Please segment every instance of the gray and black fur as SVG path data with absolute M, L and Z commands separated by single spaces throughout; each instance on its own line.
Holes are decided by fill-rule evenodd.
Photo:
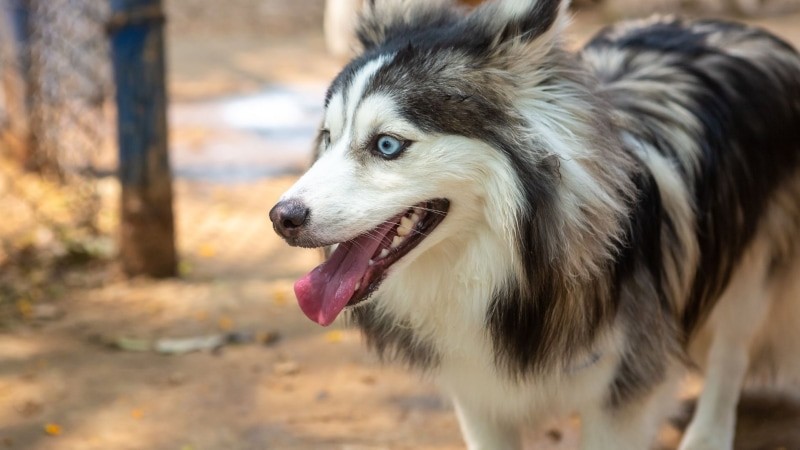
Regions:
M 556 32 L 564 6 L 557 0 L 540 0 L 510 20 L 497 20 L 504 2 L 487 2 L 472 13 L 446 2 L 388 2 L 368 1 L 359 33 L 364 52 L 337 76 L 328 93 L 345 92 L 365 65 L 384 56 L 388 60 L 371 77 L 361 98 L 377 93 L 391 97 L 404 119 L 430 135 L 455 135 L 486 143 L 507 161 L 523 195 L 510 236 L 522 269 L 495 287 L 486 303 L 484 329 L 493 350 L 495 367 L 508 379 L 518 383 L 575 366 L 575 361 L 595 353 L 601 339 L 620 334 L 623 343 L 606 396 L 607 407 L 618 408 L 641 397 L 664 380 L 673 361 L 687 361 L 690 342 L 709 317 L 749 249 L 763 244 L 770 259 L 770 274 L 780 274 L 797 261 L 800 242 L 800 55 L 787 43 L 760 29 L 727 22 L 658 18 L 606 28 L 575 55 L 565 51 Z M 350 311 L 372 347 L 389 359 L 396 358 L 433 373 L 449 356 L 430 335 L 380 309 L 379 299 Z M 563 141 L 535 131 L 544 125 L 556 128 Z M 596 192 L 574 188 L 580 176 L 592 182 Z
M 691 190 L 697 215 L 697 239 L 700 245 L 700 258 L 690 296 L 681 315 L 682 330 L 689 336 L 706 316 L 723 290 L 738 259 L 752 239 L 769 200 L 781 186 L 800 174 L 800 83 L 797 53 L 789 44 L 761 30 L 733 23 L 711 20 L 688 22 L 676 19 L 666 19 L 646 26 L 622 31 L 613 28 L 603 31 L 586 46 L 585 53 L 602 52 L 614 47 L 627 53 L 618 64 L 593 67 L 601 83 L 615 94 L 608 98 L 626 120 L 622 128 L 678 163 L 682 175 Z M 694 138 L 696 148 L 687 150 L 698 154 L 698 165 L 687 164 L 681 154 L 688 151 L 669 139 L 669 130 L 685 128 L 680 115 L 667 115 L 674 107 L 688 111 L 700 126 Z M 615 84 L 628 79 L 656 82 L 668 89 L 682 89 L 689 92 L 665 98 L 647 90 L 615 88 Z M 639 75 L 656 64 L 669 64 L 675 70 L 666 76 Z M 752 59 L 731 53 L 726 44 L 733 48 L 749 45 L 761 54 Z M 652 108 L 655 102 L 670 102 L 669 108 Z
M 521 219 L 518 247 L 529 273 L 498 293 L 485 319 L 494 339 L 500 362 L 519 375 L 534 370 L 550 356 L 588 345 L 597 330 L 618 314 L 631 314 L 631 321 L 655 315 L 671 323 L 665 333 L 680 333 L 672 338 L 683 342 L 709 313 L 743 251 L 751 241 L 764 210 L 776 190 L 800 173 L 800 58 L 789 44 L 759 29 L 722 21 L 690 21 L 668 18 L 607 28 L 594 38 L 578 55 L 572 56 L 555 47 L 547 57 L 558 78 L 544 80 L 548 83 L 586 83 L 577 90 L 599 116 L 596 125 L 602 134 L 626 132 L 674 161 L 691 192 L 697 219 L 696 232 L 701 257 L 684 310 L 676 312 L 677 299 L 668 299 L 662 286 L 663 256 L 678 238 L 671 219 L 661 206 L 659 188 L 633 148 L 605 149 L 617 140 L 598 134 L 598 151 L 621 152 L 632 162 L 624 183 L 635 188 L 628 216 L 619 225 L 624 229 L 614 259 L 606 264 L 602 280 L 591 280 L 597 297 L 589 300 L 584 324 L 563 330 L 557 304 L 567 294 L 560 289 L 566 275 L 548 261 L 553 259 L 546 219 L 557 206 L 553 193 L 560 177 L 557 157 L 546 157 L 532 165 L 527 154 L 548 151 L 514 136 L 515 128 L 522 120 L 512 108 L 506 91 L 494 90 L 491 75 L 481 74 L 482 61 L 494 51 L 495 30 L 482 28 L 480 23 L 463 19 L 461 12 L 452 8 L 430 9 L 407 21 L 379 25 L 363 22 L 360 37 L 366 51 L 346 68 L 332 84 L 332 91 L 377 54 L 395 52 L 399 55 L 373 78 L 370 89 L 394 92 L 407 117 L 426 131 L 464 135 L 489 141 L 507 155 L 524 184 L 530 210 Z M 411 362 L 434 363 L 437 358 L 421 351 L 405 333 L 395 333 L 371 323 L 368 309 L 355 313 L 375 347 L 402 352 Z M 525 39 L 534 39 L 555 22 L 559 1 L 548 0 L 511 26 L 526 29 Z M 760 54 L 755 61 L 729 52 L 727 46 L 753 46 Z M 689 135 L 695 148 L 685 148 L 670 138 L 675 129 Z M 476 72 L 448 74 L 447 67 L 454 60 Z M 594 55 L 613 51 L 621 57 L 597 62 Z M 697 166 L 688 163 L 684 154 L 696 152 Z M 696 128 L 686 131 L 686 117 L 696 122 Z M 625 290 L 634 290 L 628 301 L 639 305 L 625 305 Z M 652 72 L 659 64 L 667 69 L 661 74 Z M 610 105 L 610 114 L 600 111 Z

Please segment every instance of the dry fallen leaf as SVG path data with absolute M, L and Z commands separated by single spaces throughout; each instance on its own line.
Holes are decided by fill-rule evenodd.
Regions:
M 206 243 L 201 245 L 198 250 L 198 255 L 202 258 L 213 258 L 216 254 L 216 248 L 211 244 Z
M 234 320 L 230 317 L 228 316 L 223 316 L 219 318 L 218 323 L 218 328 L 223 331 L 229 331 L 233 329 L 235 324 Z
M 136 408 L 131 411 L 131 417 L 134 419 L 138 419 L 136 420 L 143 418 L 144 414 L 144 411 L 140 408 Z
M 20 315 L 24 319 L 30 319 L 32 315 L 33 311 L 33 307 L 32 303 L 27 299 L 23 298 L 16 301 L 16 308 Z
M 47 435 L 53 436 L 57 436 L 62 434 L 62 428 L 60 425 L 53 423 L 49 423 L 44 426 L 44 430 Z
M 264 345 L 269 345 L 273 344 L 277 342 L 281 339 L 281 335 L 277 332 L 265 331 L 260 331 L 255 334 L 255 342 Z
M 272 292 L 273 303 L 279 306 L 285 306 L 288 302 L 288 296 L 286 290 L 282 288 L 274 288 Z
M 344 336 L 342 331 L 340 330 L 332 330 L 326 333 L 325 334 L 325 340 L 330 343 L 338 343 L 342 341 L 343 337 Z

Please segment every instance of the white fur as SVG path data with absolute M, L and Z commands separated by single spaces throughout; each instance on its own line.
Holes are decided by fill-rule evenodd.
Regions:
M 352 53 L 355 46 L 355 31 L 358 6 L 361 2 L 360 0 L 326 0 L 325 3 L 323 26 L 326 44 L 328 49 L 333 55 L 342 57 L 348 56 Z

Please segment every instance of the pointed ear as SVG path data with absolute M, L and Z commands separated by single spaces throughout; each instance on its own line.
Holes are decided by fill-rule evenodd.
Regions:
M 364 50 L 369 50 L 397 37 L 407 36 L 412 31 L 421 29 L 442 27 L 453 23 L 463 17 L 463 11 L 455 5 L 454 0 L 364 0 L 357 27 L 357 36 Z
M 490 40 L 494 51 L 502 51 L 506 49 L 517 48 L 535 42 L 545 51 L 555 42 L 568 22 L 567 11 L 569 0 L 495 0 L 485 2 L 477 8 L 467 19 L 470 27 L 485 33 Z

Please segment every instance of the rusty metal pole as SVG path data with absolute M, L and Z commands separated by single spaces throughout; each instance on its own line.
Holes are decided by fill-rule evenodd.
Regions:
M 110 32 L 118 115 L 119 165 L 119 177 L 122 188 L 119 246 L 123 269 L 129 276 L 142 275 L 157 277 L 173 276 L 177 274 L 177 261 L 172 203 L 172 178 L 168 159 L 164 40 L 164 18 L 161 0 L 111 0 L 112 17 L 108 26 Z

